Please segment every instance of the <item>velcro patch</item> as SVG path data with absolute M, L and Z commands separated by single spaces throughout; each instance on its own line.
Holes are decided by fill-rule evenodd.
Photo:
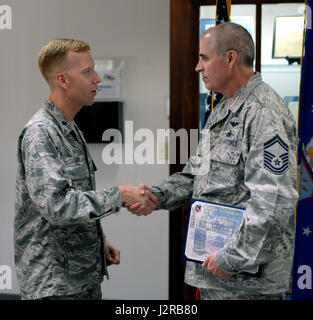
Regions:
M 277 134 L 275 137 L 264 143 L 264 167 L 270 172 L 274 174 L 279 175 L 283 174 L 288 168 L 288 157 L 289 155 L 288 150 L 288 146 Z

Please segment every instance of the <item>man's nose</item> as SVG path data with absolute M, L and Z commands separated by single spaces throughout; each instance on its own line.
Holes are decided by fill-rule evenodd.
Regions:
M 202 65 L 200 61 L 199 61 L 197 65 L 196 66 L 195 71 L 197 72 L 201 72 L 202 70 Z
M 102 81 L 102 80 L 98 73 L 96 73 L 95 83 L 98 83 Z

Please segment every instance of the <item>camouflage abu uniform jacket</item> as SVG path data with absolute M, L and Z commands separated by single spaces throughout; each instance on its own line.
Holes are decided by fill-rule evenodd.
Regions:
M 298 196 L 296 188 L 296 153 L 297 143 L 295 122 L 288 108 L 280 96 L 261 80 L 261 76 L 257 73 L 230 99 L 224 98 L 210 115 L 205 127 L 211 134 L 203 137 L 198 146 L 198 161 L 191 157 L 182 172 L 174 174 L 158 186 L 151 188 L 159 201 L 159 208 L 175 209 L 191 197 L 218 203 L 246 208 L 244 222 L 224 247 L 217 252 L 216 258 L 219 265 L 224 271 L 234 274 L 228 280 L 217 277 L 197 263 L 187 262 L 184 282 L 197 287 L 238 291 L 250 294 L 274 294 L 288 291 L 294 250 L 294 211 Z M 259 272 L 254 275 L 242 271 L 257 265 Z M 203 168 L 208 170 L 198 170 L 199 158 Z M 205 149 L 210 148 L 210 155 Z
M 23 299 L 35 299 L 47 296 L 76 294 L 100 284 L 103 279 L 103 275 L 107 274 L 105 254 L 105 237 L 102 231 L 99 219 L 119 210 L 122 206 L 121 195 L 118 187 L 114 187 L 103 190 L 95 191 L 95 179 L 93 163 L 82 134 L 76 126 L 76 132 L 60 110 L 51 101 L 46 101 L 43 108 L 36 113 L 23 129 L 18 142 L 18 168 L 16 186 L 14 233 L 16 270 Z

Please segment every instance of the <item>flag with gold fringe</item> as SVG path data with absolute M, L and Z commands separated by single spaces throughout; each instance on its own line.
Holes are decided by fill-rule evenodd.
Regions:
M 304 52 L 302 60 L 299 105 L 299 122 L 298 131 L 299 135 L 298 156 L 299 200 L 297 205 L 296 226 L 296 235 L 292 285 L 292 299 L 297 300 L 313 300 L 312 282 L 313 260 L 313 125 L 313 51 L 313 42 L 312 19 L 313 0 L 306 0 L 306 19 L 304 39 Z

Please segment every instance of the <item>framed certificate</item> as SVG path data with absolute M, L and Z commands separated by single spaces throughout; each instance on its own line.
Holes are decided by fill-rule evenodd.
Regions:
M 303 29 L 304 30 L 304 15 L 287 15 L 285 16 L 276 16 L 275 19 L 274 30 L 273 41 L 272 58 L 296 58 L 300 59 L 302 55 Z

